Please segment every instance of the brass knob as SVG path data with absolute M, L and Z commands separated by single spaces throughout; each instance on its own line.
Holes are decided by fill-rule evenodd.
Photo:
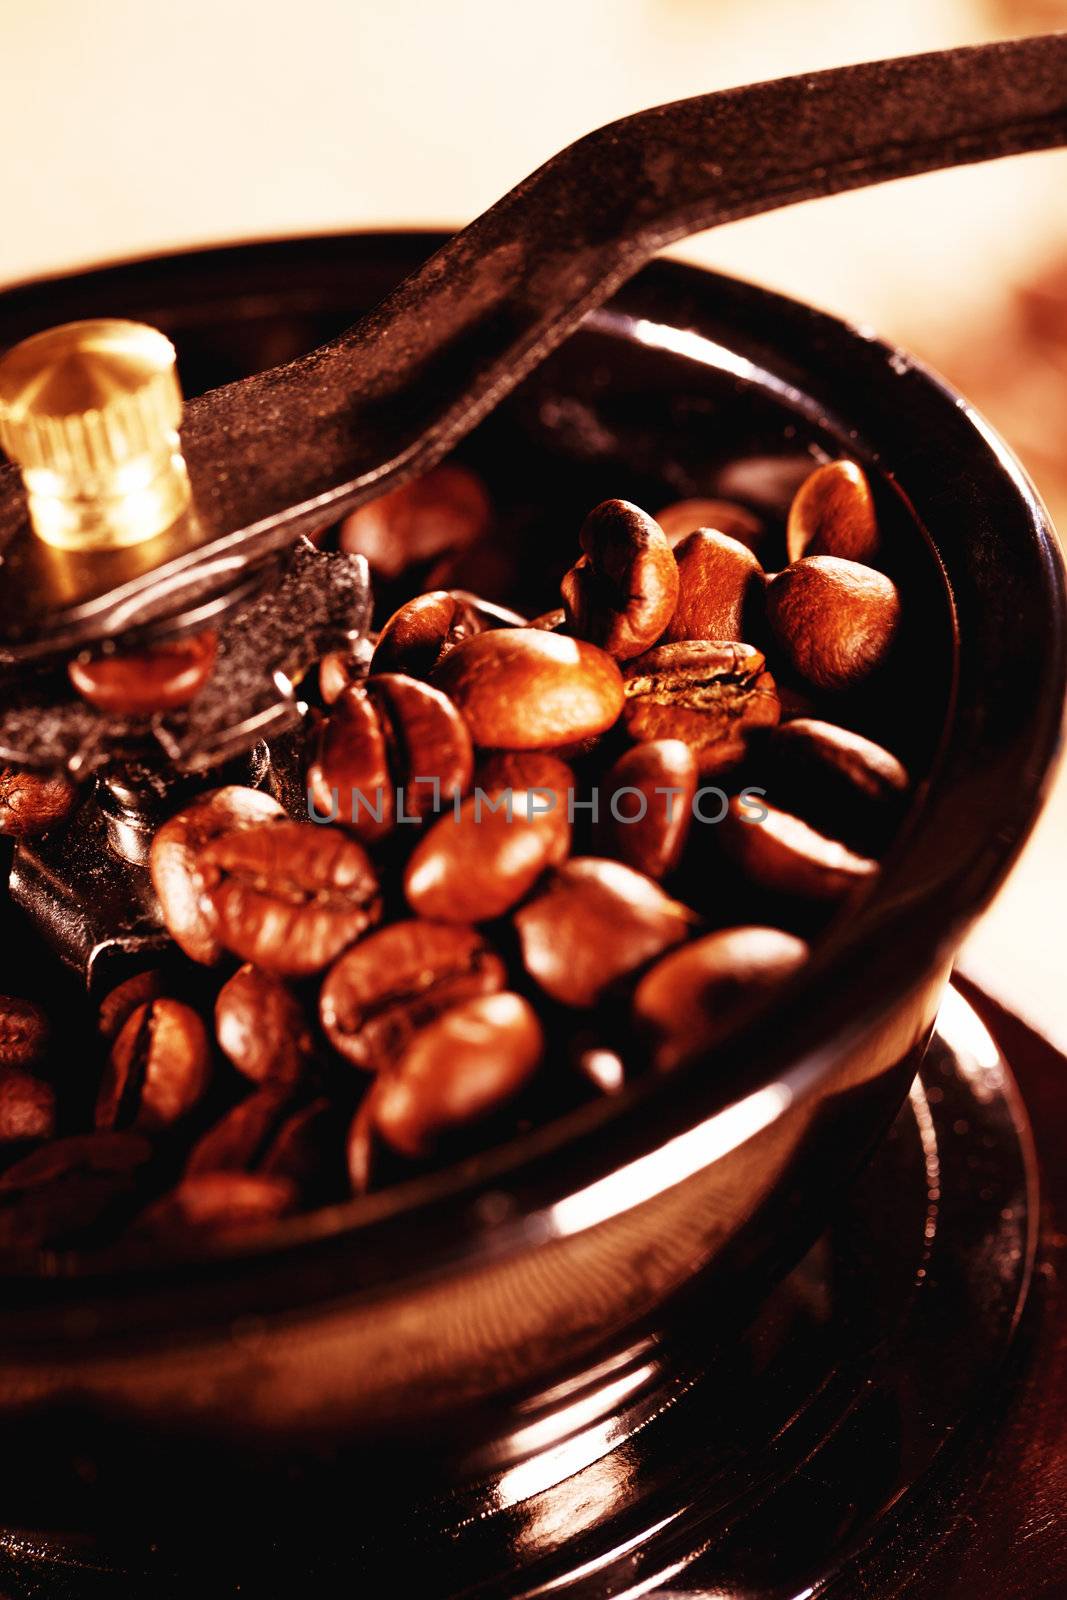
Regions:
M 67 550 L 100 550 L 129 546 L 154 537 L 176 522 L 190 504 L 190 485 L 177 434 L 183 409 L 173 346 L 165 336 L 149 326 L 114 318 L 64 324 L 26 339 L 0 359 L 0 446 L 21 469 L 34 529 L 48 544 Z

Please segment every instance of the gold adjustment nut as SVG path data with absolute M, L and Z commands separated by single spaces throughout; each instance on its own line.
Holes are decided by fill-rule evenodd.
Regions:
M 172 525 L 190 505 L 190 485 L 179 442 L 182 400 L 172 343 L 155 328 L 125 320 L 105 319 L 64 324 L 26 339 L 0 359 L 0 446 L 21 470 L 35 533 L 53 547 L 79 551 L 124 548 L 153 538 Z

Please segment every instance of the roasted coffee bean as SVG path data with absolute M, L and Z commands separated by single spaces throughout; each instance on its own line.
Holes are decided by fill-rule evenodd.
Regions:
M 576 763 L 583 762 L 601 748 L 606 735 L 593 735 L 580 740 L 571 741 L 552 747 L 546 747 L 536 752 L 526 752 L 550 756 L 570 766 Z
M 491 522 L 491 504 L 481 481 L 469 469 L 449 462 L 359 508 L 342 522 L 339 543 L 346 553 L 364 555 L 377 575 L 391 580 L 408 568 L 465 550 L 485 535 Z
M 369 1091 L 364 1097 L 349 1127 L 346 1143 L 346 1160 L 350 1186 L 354 1195 L 360 1196 L 369 1192 L 373 1182 L 376 1150 L 373 1097 Z
M 566 761 L 555 754 L 544 750 L 522 751 L 490 751 L 484 756 L 476 771 L 476 784 L 489 793 L 509 788 L 516 792 L 527 790 L 544 791 L 556 796 L 557 808 L 568 813 L 568 798 L 574 790 L 574 775 Z
M 449 1009 L 418 1032 L 392 1068 L 378 1077 L 370 1091 L 367 1117 L 387 1145 L 414 1160 L 431 1154 L 442 1135 L 482 1119 L 511 1100 L 535 1073 L 545 1047 L 541 1027 L 530 1005 L 517 994 L 502 992 L 473 998 Z
M 91 1138 L 55 1140 L 55 1126 L 79 1126 L 81 1091 L 32 1074 L 48 1039 L 43 1014 L 29 1002 L 0 1000 L 0 1144 L 7 1162 L 33 1139 L 43 1145 L 0 1177 L 0 1246 L 70 1248 L 113 1240 L 184 1163 L 184 1177 L 133 1226 L 150 1251 L 194 1252 L 341 1195 L 346 1162 L 353 1191 L 402 1177 L 406 1162 L 462 1157 L 515 1127 L 621 1089 L 644 1067 L 668 1070 L 711 1050 L 807 958 L 804 942 L 770 927 L 733 927 L 705 935 L 700 915 L 659 886 L 662 880 L 715 913 L 749 894 L 754 916 L 816 925 L 875 878 L 877 856 L 902 813 L 909 777 L 889 751 L 825 718 L 881 711 L 884 698 L 833 699 L 882 673 L 898 624 L 899 596 L 888 578 L 850 558 L 877 548 L 870 486 L 851 462 L 812 472 L 809 457 L 788 461 L 748 462 L 755 475 L 735 492 L 767 510 L 767 520 L 729 502 L 679 502 L 658 523 L 627 502 L 605 501 L 585 519 L 579 559 L 561 583 L 567 606 L 533 619 L 471 593 L 459 571 L 481 565 L 521 593 L 514 541 L 448 527 L 449 469 L 363 510 L 344 529 L 350 549 L 366 543 L 381 576 L 406 571 L 413 598 L 378 584 L 392 615 L 380 633 L 319 661 L 305 729 L 273 751 L 286 809 L 255 789 L 231 788 L 206 795 L 158 830 L 150 863 L 165 922 L 184 952 L 206 965 L 235 955 L 246 964 L 213 988 L 219 1050 L 254 1089 L 238 1102 L 228 1066 L 210 1086 L 214 1045 L 197 1013 L 175 997 L 203 991 L 172 959 L 119 985 L 100 1006 L 99 1029 L 110 1047 Z M 134 658 L 105 655 L 73 667 L 121 718 L 179 702 L 180 655 L 204 644 L 188 639 Z M 70 783 L 0 771 L 0 828 L 14 834 L 39 831 L 66 816 L 78 798 Z M 754 551 L 768 546 L 803 472 L 789 521 L 793 566 L 769 578 Z M 697 851 L 693 817 L 710 822 L 709 796 L 726 817 Z M 543 1060 L 550 1026 L 555 1067 L 533 1094 L 524 1093 Z M 304 751 L 311 822 L 289 820 L 297 806 Z M 569 857 L 574 816 L 595 855 Z
M 583 554 L 562 580 L 561 586 L 568 631 L 597 645 L 617 659 L 626 660 L 642 653 L 660 638 L 671 619 L 679 593 L 679 574 L 668 543 L 657 522 L 628 501 L 606 500 L 591 512 L 581 528 L 580 541 Z
M 432 686 L 401 674 L 378 674 L 342 693 L 320 735 L 316 756 L 308 771 L 309 798 L 316 818 L 335 820 L 371 844 L 389 832 L 398 820 L 397 805 L 402 802 L 406 819 L 422 818 L 449 804 L 470 785 L 474 754 L 467 726 L 449 697 Z
M 475 923 L 501 917 L 524 897 L 547 867 L 561 864 L 570 851 L 571 833 L 566 796 L 547 789 L 485 788 L 480 785 L 463 803 L 457 815 L 450 813 L 441 817 L 413 850 L 403 879 L 408 903 L 417 916 L 448 922 Z
M 878 558 L 880 539 L 874 502 L 866 476 L 856 462 L 838 460 L 817 468 L 798 490 L 790 506 L 787 529 L 788 560 L 792 563 L 806 556 L 830 556 L 870 564 Z
M 55 1131 L 55 1092 L 51 1085 L 32 1074 L 14 1069 L 0 1069 L 0 1143 L 28 1140 L 51 1138 Z
M 202 1096 L 208 1084 L 211 1068 L 210 1046 L 204 1025 L 197 1013 L 178 1001 L 162 998 L 140 1005 L 126 1021 L 112 1048 L 97 1100 L 95 1120 L 98 1129 L 155 1132 L 167 1127 L 187 1114 Z
M 260 1160 L 258 1170 L 265 1175 L 283 1177 L 295 1184 L 303 1197 L 329 1196 L 338 1189 L 343 1189 L 343 1168 L 345 1119 L 338 1115 L 338 1107 L 324 1094 L 295 1107 L 285 1120 Z
M 492 532 L 464 550 L 445 554 L 425 570 L 425 580 L 420 586 L 427 589 L 448 588 L 481 596 L 513 593 L 520 580 L 519 560 L 512 540 L 501 538 Z M 525 614 L 520 622 L 511 625 L 525 625 Z
M 0 768 L 0 834 L 20 838 L 33 837 L 44 833 L 64 820 L 73 809 L 77 796 L 77 788 L 63 776 L 40 774 L 6 766 Z
M 270 1084 L 257 1090 L 232 1108 L 193 1145 L 184 1170 L 188 1176 L 209 1172 L 240 1171 L 255 1172 L 263 1170 L 263 1162 L 269 1156 L 275 1140 L 294 1111 L 292 1091 L 288 1085 Z
M 762 820 L 752 820 L 752 811 L 741 797 L 734 798 L 717 834 L 723 848 L 739 865 L 752 882 L 769 891 L 804 900 L 832 901 L 844 898 L 871 882 L 878 872 L 877 861 L 857 855 L 840 842 L 826 837 L 793 815 L 761 803 Z
M 68 668 L 71 682 L 81 696 L 99 710 L 114 715 L 145 716 L 186 706 L 198 694 L 210 677 L 217 654 L 217 634 L 209 631 L 129 653 L 74 658 Z
M 376 932 L 342 956 L 328 972 L 320 993 L 320 1017 L 324 1031 L 337 1052 L 364 1070 L 377 1071 L 389 1066 L 405 1048 L 414 1034 L 448 1007 L 503 988 L 506 978 L 505 965 L 473 928 L 414 920 L 395 923 Z
M 446 805 L 468 788 L 473 768 L 473 750 L 468 729 L 451 700 L 438 689 L 399 674 L 376 674 L 366 687 L 384 726 L 393 782 L 410 792 L 405 807 L 408 814 L 422 817 L 431 814 L 437 803 L 431 778 L 439 788 L 441 804 Z
M 197 865 L 198 852 L 212 839 L 237 827 L 254 827 L 266 821 L 283 818 L 285 814 L 278 802 L 262 792 L 234 785 L 211 792 L 164 823 L 154 837 L 150 854 L 151 875 L 167 930 L 188 957 L 210 966 L 221 958 L 224 949 L 216 935 L 216 913 L 205 897 L 203 881 Z
M 909 775 L 899 760 L 883 747 L 857 733 L 825 721 L 800 717 L 773 730 L 764 753 L 769 794 L 778 806 L 854 847 L 875 850 L 884 844 L 902 814 L 909 787 Z
M 717 470 L 714 483 L 715 492 L 731 501 L 737 500 L 754 509 L 757 513 L 777 517 L 787 508 L 797 490 L 812 471 L 813 459 L 809 453 L 794 452 L 782 455 L 751 455 L 735 457 Z
M 734 502 L 720 499 L 693 498 L 672 503 L 657 514 L 657 519 L 670 544 L 674 547 L 696 530 L 714 530 L 756 551 L 766 536 L 766 527 L 759 517 Z
M 293 1085 L 302 1077 L 314 1052 L 314 1040 L 302 1006 L 289 987 L 278 978 L 246 963 L 220 988 L 215 1007 L 215 1026 L 219 1046 L 238 1071 L 254 1082 Z
M 679 580 L 678 604 L 664 636 L 665 641 L 694 640 L 740 641 L 753 636 L 761 624 L 761 611 L 766 579 L 758 560 L 747 546 L 718 532 L 700 528 L 681 541 L 675 551 Z
M 309 809 L 314 819 L 342 820 L 370 844 L 391 832 L 395 821 L 395 799 L 384 727 L 375 702 L 362 683 L 344 689 L 319 733 L 315 757 L 307 771 Z
M 24 1069 L 34 1066 L 43 1056 L 47 1048 L 50 1030 L 48 1020 L 42 1008 L 30 1000 L 0 994 L 0 1068 Z
M 226 833 L 206 845 L 196 859 L 204 890 L 217 921 L 218 937 L 226 949 L 263 970 L 283 976 L 305 976 L 322 969 L 380 919 L 381 901 L 376 873 L 362 845 L 338 828 L 284 820 Z
M 808 683 L 819 689 L 838 692 L 856 688 L 886 661 L 900 624 L 900 597 L 892 580 L 869 567 L 830 556 L 814 556 L 801 559 L 775 576 L 767 588 L 767 608 L 769 623 L 777 645 L 790 668 Z
M 560 607 L 545 612 L 531 619 L 526 625 L 531 628 L 549 632 L 566 632 L 566 613 L 564 608 Z
M 129 1018 L 138 1007 L 161 997 L 163 993 L 163 980 L 161 972 L 156 969 L 149 969 L 129 977 L 111 990 L 101 1003 L 98 1014 L 98 1028 L 104 1039 L 110 1042 L 116 1038 Z
M 543 749 L 564 745 L 601 733 L 614 724 L 623 705 L 622 677 L 614 660 L 593 644 L 534 629 L 501 628 L 477 635 L 452 650 L 435 672 L 435 684 L 453 699 L 467 723 L 476 745 L 492 748 Z
M 319 691 L 324 705 L 332 706 L 347 688 L 354 684 L 362 683 L 367 678 L 371 657 L 370 644 L 367 640 L 358 652 L 346 651 L 330 652 L 320 660 L 318 670 Z
M 152 1156 L 150 1142 L 134 1133 L 97 1133 L 53 1140 L 21 1159 L 0 1176 L 0 1249 L 29 1249 L 58 1244 L 84 1233 L 114 1214 L 130 1199 Z
M 608 806 L 600 822 L 607 853 L 655 880 L 663 879 L 678 866 L 692 822 L 692 804 L 698 781 L 697 761 L 690 747 L 678 739 L 644 741 L 623 754 L 610 769 L 602 784 L 601 807 Z
M 499 602 L 487 599 L 481 593 L 464 588 L 453 588 L 449 591 L 456 600 L 469 606 L 480 623 L 482 629 L 502 627 L 524 627 L 530 625 L 525 614 Z
M 486 618 L 464 597 L 447 590 L 438 590 L 418 596 L 401 607 L 389 618 L 381 631 L 371 664 L 372 673 L 402 674 L 415 678 L 427 678 L 434 668 L 458 643 L 483 631 L 488 624 Z
M 271 1084 L 256 1091 L 226 1114 L 194 1146 L 186 1166 L 187 1175 L 224 1171 L 256 1172 L 288 1179 L 302 1191 L 316 1184 L 321 1187 L 323 1156 L 327 1148 L 326 1131 L 336 1127 L 336 1116 L 329 1100 L 323 1095 L 303 1104 L 295 1103 L 287 1086 Z
M 794 719 L 804 719 L 818 717 L 820 711 L 825 705 L 826 697 L 820 695 L 811 687 L 801 687 L 796 683 L 779 679 L 775 682 L 780 704 L 780 726 Z
M 167 1244 L 197 1244 L 264 1226 L 293 1212 L 299 1199 L 296 1185 L 283 1176 L 232 1171 L 188 1174 L 176 1188 L 149 1207 L 137 1221 L 135 1235 Z
M 545 890 L 514 913 L 526 970 L 552 998 L 572 1007 L 591 1007 L 598 1003 L 613 984 L 688 937 L 697 919 L 693 912 L 669 896 L 651 879 L 618 862 L 589 857 L 573 859 L 552 875 Z
M 693 641 L 661 645 L 626 668 L 624 721 L 634 740 L 679 739 L 691 748 L 701 776 L 719 774 L 745 757 L 752 731 L 774 725 L 779 719 L 779 702 L 773 677 L 766 671 L 763 653 L 747 645 L 727 642 Z
M 792 935 L 770 927 L 744 926 L 716 931 L 664 956 L 639 982 L 634 992 L 633 1013 L 638 1029 L 647 1036 L 656 1068 L 666 1071 L 715 1047 L 746 1011 L 800 967 L 809 956 L 807 944 Z

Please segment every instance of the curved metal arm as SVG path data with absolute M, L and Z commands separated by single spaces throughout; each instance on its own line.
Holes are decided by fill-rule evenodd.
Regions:
M 202 396 L 187 407 L 183 438 L 201 524 L 193 540 L 148 571 L 116 565 L 62 598 L 50 560 L 26 531 L 20 493 L 11 476 L 0 480 L 0 548 L 7 539 L 5 592 L 0 601 L 0 651 L 11 659 L 55 648 L 64 629 L 86 638 L 107 633 L 121 601 L 126 625 L 150 602 L 175 599 L 214 563 L 221 588 L 230 563 L 256 560 L 438 460 L 537 364 L 656 251 L 691 233 L 788 204 L 916 173 L 1067 143 L 1067 33 L 836 69 L 702 96 L 639 113 L 590 133 L 556 156 L 451 240 L 372 312 L 338 339 L 296 362 Z

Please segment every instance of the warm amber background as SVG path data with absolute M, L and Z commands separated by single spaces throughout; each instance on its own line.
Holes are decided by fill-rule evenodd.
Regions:
M 175 6 L 133 0 L 0 0 L 0 147 L 3 163 L 0 281 L 104 258 L 196 242 L 394 222 L 456 223 L 478 212 L 544 157 L 591 126 L 642 106 L 749 80 L 877 56 L 1067 26 L 1067 0 L 761 0 L 540 0 L 534 7 L 491 0 L 298 0 L 185 0 Z M 1061 524 L 1067 527 L 1067 156 L 1055 153 L 916 180 L 747 222 L 691 242 L 682 253 L 745 274 L 866 322 L 911 346 L 958 382 L 1019 448 Z M 1067 879 L 1067 783 L 1062 781 L 1027 855 L 968 949 L 970 968 L 1067 1041 L 1067 999 L 1061 996 Z

